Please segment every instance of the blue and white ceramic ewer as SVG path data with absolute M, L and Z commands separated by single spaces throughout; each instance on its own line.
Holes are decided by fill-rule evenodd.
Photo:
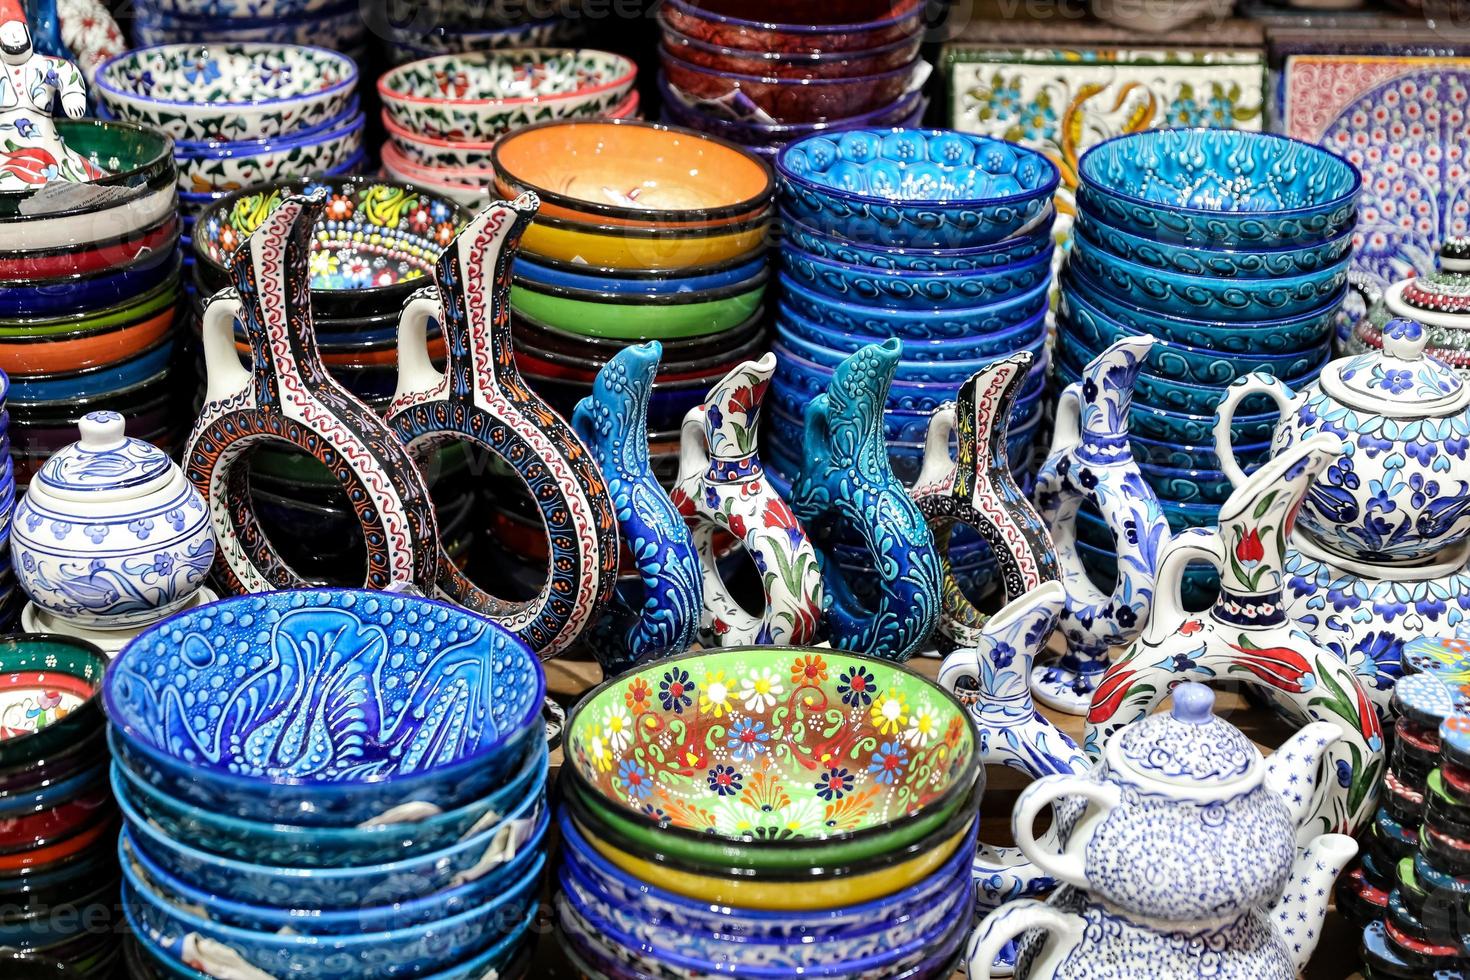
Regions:
M 1038 666 L 1031 676 L 1035 697 L 1050 707 L 1076 715 L 1086 715 L 1096 684 L 1108 667 L 1108 649 L 1131 642 L 1141 631 L 1151 612 L 1160 551 L 1169 538 L 1168 525 L 1157 498 L 1135 463 L 1129 441 L 1128 420 L 1134 382 L 1154 341 L 1150 336 L 1120 338 L 1087 365 L 1082 380 L 1067 386 L 1059 402 L 1051 451 L 1037 477 L 1036 496 L 1054 545 L 1067 600 L 1059 622 L 1068 650 L 1057 664 Z M 1085 502 L 1093 505 L 1114 537 L 1118 574 L 1111 594 L 1104 594 L 1090 579 L 1077 550 L 1077 513 Z
M 572 418 L 573 428 L 595 458 L 608 485 L 624 549 L 636 568 L 636 578 L 619 579 L 610 605 L 585 638 L 608 678 L 618 675 L 640 661 L 683 653 L 696 640 L 704 602 L 700 558 L 684 519 L 651 470 L 647 426 L 648 403 L 663 350 L 657 341 L 624 348 L 598 372 L 591 395 L 579 401 Z
M 900 340 L 868 345 L 838 364 L 826 392 L 806 404 L 802 467 L 791 488 L 793 510 L 811 538 L 822 567 L 829 639 L 833 647 L 903 661 L 927 641 L 939 615 L 942 574 L 938 552 L 924 516 L 894 473 L 887 452 L 882 411 L 903 350 Z M 865 605 L 855 597 L 836 560 L 835 547 L 844 536 L 859 539 L 877 575 L 876 599 Z

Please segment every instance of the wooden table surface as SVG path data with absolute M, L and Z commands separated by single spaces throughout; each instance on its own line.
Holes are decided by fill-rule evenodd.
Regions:
M 1348 924 L 1334 911 L 1329 913 L 1318 948 L 1304 976 L 1308 980 L 1342 980 L 1360 977 L 1357 955 L 1357 938 Z M 986 768 L 987 783 L 981 807 L 981 832 L 983 839 L 996 844 L 1011 844 L 1010 813 L 1017 797 L 1027 781 L 1023 775 L 1007 768 Z M 1291 730 L 1272 716 L 1251 708 L 1230 685 L 1217 685 L 1216 712 L 1240 728 L 1267 753 L 1290 736 Z M 601 679 L 600 667 L 589 661 L 558 659 L 547 662 L 548 687 L 553 697 L 568 708 Z M 560 980 L 577 977 L 557 948 L 556 935 L 543 925 L 543 937 L 538 946 L 536 963 L 530 975 L 533 980 Z M 1042 713 L 1081 743 L 1083 719 L 1044 709 Z M 909 666 L 930 677 L 936 676 L 940 660 L 930 656 L 912 660 Z M 558 750 L 551 759 L 553 779 L 562 759 Z

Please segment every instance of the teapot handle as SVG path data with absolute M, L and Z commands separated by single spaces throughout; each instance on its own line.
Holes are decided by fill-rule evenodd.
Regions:
M 1060 947 L 1064 944 L 1067 952 L 1081 942 L 1086 928 L 1086 922 L 1078 915 L 1062 911 L 1037 900 L 1021 900 L 1007 903 L 984 919 L 973 934 L 966 954 L 967 970 L 970 980 L 992 980 L 995 961 L 1006 944 L 1032 930 L 1039 929 L 1047 933 L 1047 937 L 1033 974 L 1037 976 L 1050 976 L 1053 971 L 1046 969 L 1048 959 L 1065 955 Z
M 433 365 L 429 352 L 427 333 L 428 322 L 440 314 L 439 294 L 435 287 L 428 287 L 416 291 L 406 302 L 400 316 L 397 345 L 397 386 L 390 404 L 395 404 L 405 396 L 433 391 L 444 381 L 444 374 Z
M 914 487 L 939 486 L 950 482 L 956 465 L 949 455 L 949 440 L 957 425 L 956 403 L 947 402 L 932 410 L 927 430 L 920 472 L 915 482 Z
M 1144 642 L 1155 644 L 1160 643 L 1192 614 L 1184 608 L 1182 593 L 1184 572 L 1191 561 L 1202 560 L 1222 570 L 1226 562 L 1222 540 L 1217 529 L 1191 528 L 1179 532 L 1162 548 L 1155 588 L 1154 607 L 1144 631 Z
M 202 344 L 206 369 L 206 402 L 218 402 L 234 396 L 252 383 L 253 373 L 242 363 L 235 339 L 234 324 L 243 307 L 236 288 L 230 287 L 213 294 L 207 302 L 202 316 Z
M 1030 784 L 1017 800 L 1012 819 L 1012 831 L 1017 844 L 1027 858 L 1048 875 L 1060 881 L 1086 890 L 1092 887 L 1085 870 L 1085 853 L 1091 837 L 1086 824 L 1096 819 L 1089 813 L 1080 818 L 1064 848 L 1059 852 L 1050 851 L 1038 842 L 1033 827 L 1039 813 L 1068 797 L 1079 796 L 1105 813 L 1121 803 L 1121 793 L 1115 786 L 1081 775 L 1062 773 L 1041 778 Z
M 1240 402 L 1254 394 L 1266 394 L 1276 403 L 1278 411 L 1283 418 L 1290 412 L 1295 395 L 1283 382 L 1267 374 L 1256 372 L 1238 379 L 1228 387 L 1216 410 L 1214 428 L 1215 447 L 1221 469 L 1235 488 L 1246 481 L 1246 475 L 1235 458 L 1232 442 L 1231 431 L 1236 410 Z

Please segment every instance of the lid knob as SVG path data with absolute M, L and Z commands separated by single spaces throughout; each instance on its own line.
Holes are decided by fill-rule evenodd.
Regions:
M 126 444 L 125 421 L 122 415 L 114 411 L 94 411 L 83 416 L 79 422 L 80 444 L 84 450 L 95 452 L 103 452 L 116 449 Z
M 1215 698 L 1213 690 L 1204 684 L 1187 682 L 1176 687 L 1173 692 L 1172 717 L 1176 720 L 1198 725 L 1206 724 L 1214 719 L 1213 706 Z
M 1440 255 L 1440 267 L 1442 271 L 1463 273 L 1470 272 L 1470 237 L 1461 236 L 1447 239 L 1441 246 Z
M 1382 330 L 1383 342 L 1383 349 L 1386 355 L 1401 360 L 1409 361 L 1422 359 L 1428 340 L 1428 332 L 1419 322 L 1406 318 L 1394 318 L 1384 325 Z

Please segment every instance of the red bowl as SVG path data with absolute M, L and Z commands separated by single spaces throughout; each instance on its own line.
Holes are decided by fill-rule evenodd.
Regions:
M 708 44 L 760 52 L 813 53 L 872 50 L 923 33 L 923 0 L 841 0 L 792 4 L 781 0 L 668 0 L 661 8 L 665 23 L 682 34 Z
M 868 51 L 817 53 L 799 52 L 757 51 L 711 44 L 686 35 L 664 24 L 662 43 L 663 49 L 691 64 L 719 71 L 761 77 L 792 78 L 844 78 L 882 73 L 911 64 L 918 55 L 923 38 L 920 33 Z
M 0 252 L 0 280 L 33 280 L 74 276 L 127 265 L 144 253 L 172 247 L 172 242 L 179 233 L 179 217 L 172 213 L 154 224 L 101 242 L 90 242 L 83 249 L 56 249 L 38 252 Z
M 101 818 L 104 811 L 113 806 L 105 763 L 97 769 L 98 778 L 90 782 L 70 798 L 58 801 L 44 809 L 35 810 L 0 820 L 0 854 L 7 855 L 22 851 L 40 849 L 60 842 L 76 834 Z
M 910 89 L 917 62 L 877 74 L 839 78 L 800 79 L 755 76 L 720 71 L 695 65 L 678 57 L 665 48 L 659 54 L 669 86 L 692 100 L 725 100 L 737 92 L 758 106 L 779 123 L 810 123 L 862 115 L 892 104 Z

